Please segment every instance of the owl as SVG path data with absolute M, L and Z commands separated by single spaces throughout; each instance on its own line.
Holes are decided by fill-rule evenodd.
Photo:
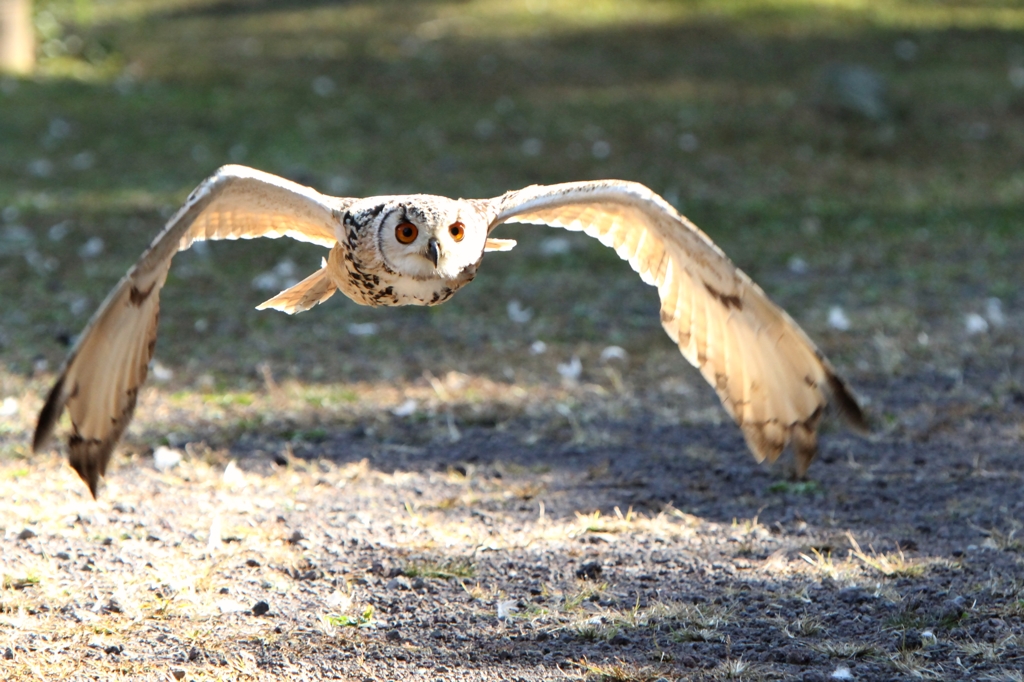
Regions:
M 742 431 L 755 459 L 774 461 L 789 444 L 793 447 L 797 474 L 802 476 L 816 453 L 818 424 L 830 400 L 853 427 L 866 430 L 866 419 L 853 394 L 803 330 L 703 233 L 656 193 L 636 182 L 609 180 L 531 186 L 488 199 L 457 199 L 421 194 L 339 199 L 250 167 L 227 165 L 199 185 L 104 301 L 77 339 L 40 413 L 32 446 L 36 452 L 45 446 L 66 407 L 72 419 L 68 445 L 70 463 L 95 496 L 113 449 L 130 421 L 153 354 L 157 336 L 159 296 L 174 255 L 199 240 L 289 237 L 330 249 L 319 270 L 259 306 L 292 314 L 310 309 L 340 291 L 357 303 L 371 306 L 440 305 L 474 278 L 485 253 L 514 248 L 515 241 L 490 237 L 505 222 L 539 224 L 583 232 L 615 250 L 660 295 L 662 327 L 688 361 L 698 368 Z

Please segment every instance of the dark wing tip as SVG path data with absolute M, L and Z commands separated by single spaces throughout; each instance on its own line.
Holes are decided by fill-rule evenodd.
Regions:
M 852 392 L 843 380 L 832 372 L 828 372 L 827 377 L 831 396 L 845 420 L 855 429 L 863 433 L 869 433 L 871 429 L 866 416 Z
M 758 462 L 768 461 L 770 463 L 775 461 L 786 447 L 786 440 L 779 440 L 778 434 L 769 435 L 763 422 L 746 422 L 740 424 L 741 429 L 748 447 Z
M 67 400 L 67 396 L 64 391 L 65 376 L 62 376 L 56 383 L 51 390 L 44 406 L 40 412 L 34 434 L 32 448 L 34 453 L 38 453 L 45 445 L 50 438 L 62 413 Z
M 80 436 L 72 435 L 69 439 L 69 463 L 87 485 L 94 499 L 97 498 L 99 483 L 99 479 L 104 475 L 116 441 L 115 439 L 100 440 L 94 439 L 85 439 Z

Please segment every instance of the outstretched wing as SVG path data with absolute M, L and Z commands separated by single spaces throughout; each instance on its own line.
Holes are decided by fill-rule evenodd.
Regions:
M 817 425 L 830 396 L 850 423 L 866 430 L 866 420 L 853 396 L 828 361 L 787 313 L 770 301 L 760 287 L 733 264 L 705 234 L 647 187 L 636 183 L 615 180 L 528 187 L 492 200 L 495 213 L 491 229 L 504 222 L 543 224 L 586 233 L 613 248 L 648 283 L 659 288 L 662 325 L 687 360 L 699 369 L 744 433 L 748 445 L 757 459 L 774 461 L 789 442 L 794 444 L 798 474 L 802 476 L 817 450 Z
M 240 166 L 225 166 L 197 187 L 132 268 L 108 296 L 82 332 L 69 355 L 39 417 L 32 447 L 37 451 L 45 445 L 66 405 L 70 414 L 73 428 L 68 442 L 70 462 L 95 495 L 99 477 L 104 474 L 112 449 L 131 419 L 140 385 L 144 382 L 155 345 L 159 312 L 159 295 L 174 255 L 198 240 L 290 237 L 330 248 L 337 243 L 334 234 L 335 215 L 352 200 L 329 198 L 311 189 L 276 176 Z

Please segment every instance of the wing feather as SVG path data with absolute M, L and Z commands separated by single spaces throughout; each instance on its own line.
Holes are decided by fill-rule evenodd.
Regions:
M 528 187 L 494 199 L 492 229 L 505 222 L 542 224 L 583 232 L 615 250 L 649 284 L 658 287 L 663 328 L 689 362 L 699 369 L 744 433 L 747 443 L 757 460 L 774 460 L 791 441 L 796 451 L 798 472 L 802 475 L 816 451 L 816 430 L 823 410 L 831 397 L 847 420 L 858 429 L 868 428 L 859 405 L 835 370 L 796 323 L 764 294 L 707 236 L 660 197 L 641 184 L 622 181 L 599 181 Z
M 70 462 L 96 496 L 99 477 L 104 474 L 112 449 L 131 420 L 139 388 L 145 380 L 156 342 L 160 293 L 174 255 L 198 240 L 288 237 L 329 247 L 337 243 L 334 234 L 335 216 L 350 200 L 326 197 L 313 190 L 272 175 L 240 166 L 226 166 L 199 185 L 99 308 L 69 354 L 41 412 L 32 446 L 38 452 L 50 437 L 66 405 L 73 427 L 68 441 Z M 311 305 L 316 301 L 299 300 L 296 306 Z M 314 292 L 324 299 L 326 290 Z

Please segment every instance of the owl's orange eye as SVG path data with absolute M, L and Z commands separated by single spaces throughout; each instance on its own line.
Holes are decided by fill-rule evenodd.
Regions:
M 396 239 L 403 244 L 411 244 L 418 237 L 418 228 L 413 224 L 409 222 L 405 222 L 397 225 L 395 231 Z
M 452 238 L 457 242 L 461 242 L 465 235 L 465 227 L 463 223 L 457 221 L 449 226 L 449 231 Z

